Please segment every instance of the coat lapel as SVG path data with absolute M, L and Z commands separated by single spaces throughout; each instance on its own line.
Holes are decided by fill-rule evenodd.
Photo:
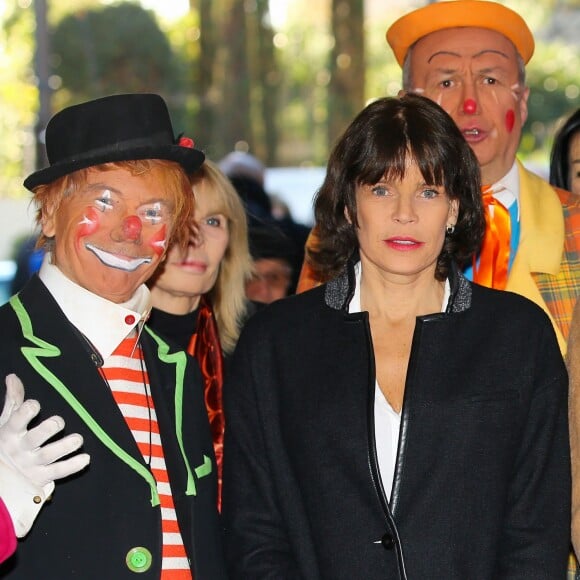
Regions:
M 141 476 L 151 488 L 151 503 L 156 506 L 159 502 L 155 481 L 147 467 L 132 435 L 108 387 L 100 375 L 90 356 L 90 349 L 74 331 L 53 298 L 37 277 L 18 295 L 11 298 L 10 303 L 15 312 L 28 343 L 21 348 L 22 355 L 36 373 L 41 376 L 52 389 L 58 393 L 101 443 L 113 454 Z
M 183 441 L 183 412 L 184 382 L 187 364 L 187 354 L 183 351 L 172 351 L 167 343 L 146 326 L 143 335 L 142 341 L 146 365 L 148 370 L 156 412 L 163 431 L 168 437 L 170 433 L 175 437 L 173 443 L 182 459 L 177 463 L 185 468 L 185 476 L 187 481 L 185 491 L 186 495 L 196 495 L 196 488 L 192 468 L 189 463 Z M 157 364 L 146 364 L 155 358 Z M 164 441 L 164 449 L 168 448 Z

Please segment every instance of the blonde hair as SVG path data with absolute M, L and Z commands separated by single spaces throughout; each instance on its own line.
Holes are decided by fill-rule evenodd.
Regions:
M 151 160 L 142 160 L 111 162 L 79 170 L 57 179 L 50 183 L 37 186 L 34 190 L 33 201 L 37 208 L 36 222 L 41 226 L 46 212 L 49 210 L 53 213 L 57 212 L 63 199 L 79 191 L 85 186 L 89 172 L 94 171 L 108 171 L 116 169 L 126 169 L 133 175 L 139 175 L 158 169 L 167 192 L 173 205 L 173 221 L 167 246 L 172 242 L 186 248 L 189 238 L 189 230 L 187 226 L 193 221 L 194 203 L 190 183 L 186 173 L 178 163 L 166 160 L 154 159 Z M 51 250 L 54 245 L 54 239 L 46 237 L 41 231 L 37 246 Z
M 210 196 L 215 203 L 216 212 L 223 214 L 228 221 L 229 239 L 225 253 L 220 264 L 219 274 L 213 287 L 207 294 L 212 304 L 218 327 L 221 346 L 225 354 L 230 353 L 236 345 L 246 313 L 248 303 L 245 293 L 245 283 L 251 277 L 252 267 L 252 259 L 249 251 L 247 217 L 242 201 L 229 180 L 214 163 L 206 159 L 200 169 L 190 177 L 194 190 L 197 184 L 204 183 L 204 195 Z

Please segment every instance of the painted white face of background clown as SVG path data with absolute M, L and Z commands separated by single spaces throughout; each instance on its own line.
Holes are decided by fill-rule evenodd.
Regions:
M 126 169 L 116 169 L 108 171 L 89 170 L 86 184 L 80 191 L 64 198 L 56 212 L 47 211 L 43 220 L 43 234 L 55 238 L 53 261 L 68 278 L 91 292 L 117 303 L 124 302 L 130 298 L 141 284 L 150 277 L 163 257 L 173 222 L 173 206 L 158 167 L 140 175 L 133 175 Z
M 527 117 L 527 102 L 529 89 L 519 84 L 517 54 L 514 45 L 500 33 L 490 30 L 470 27 L 445 29 L 429 34 L 418 41 L 411 52 L 411 75 L 412 91 L 423 95 L 438 103 L 454 120 L 478 158 L 484 184 L 492 184 L 505 176 L 513 164 L 520 140 L 522 127 Z

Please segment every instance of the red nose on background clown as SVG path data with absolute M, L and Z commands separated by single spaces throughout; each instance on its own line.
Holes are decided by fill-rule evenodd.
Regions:
M 474 99 L 469 98 L 464 101 L 463 107 L 463 111 L 467 114 L 475 114 L 477 109 L 477 105 Z

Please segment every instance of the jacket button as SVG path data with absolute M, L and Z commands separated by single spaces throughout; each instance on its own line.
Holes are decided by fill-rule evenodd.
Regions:
M 391 550 L 393 547 L 395 542 L 393 537 L 389 532 L 385 533 L 381 539 L 381 543 L 386 550 Z
M 126 558 L 126 563 L 129 570 L 136 573 L 143 573 L 150 569 L 152 562 L 152 556 L 150 551 L 143 547 L 134 547 L 128 551 Z

